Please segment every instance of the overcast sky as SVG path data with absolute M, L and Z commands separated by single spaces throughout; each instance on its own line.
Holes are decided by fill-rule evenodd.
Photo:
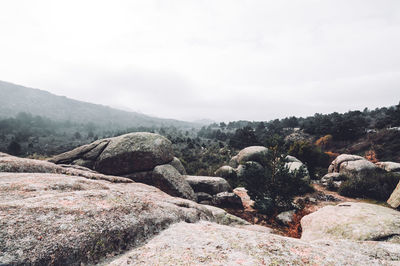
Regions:
M 400 0 L 394 0 L 297 0 L 261 1 L 241 0 L 183 0 L 179 1 L 163 0 L 120 1 L 56 0 L 0 0 L 0 80 L 41 89 L 76 99 L 128 109 L 156 116 L 189 120 L 207 118 L 219 121 L 240 120 L 267 120 L 289 116 L 303 116 L 324 113 L 394 105 L 400 101 Z

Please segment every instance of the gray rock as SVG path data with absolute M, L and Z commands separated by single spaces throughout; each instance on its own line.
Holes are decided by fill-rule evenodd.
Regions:
M 285 163 L 285 166 L 288 167 L 290 173 L 292 173 L 296 171 L 300 171 L 302 168 L 304 171 L 304 175 L 302 178 L 302 180 L 308 183 L 310 183 L 311 180 L 309 172 L 305 164 L 295 158 L 296 157 L 290 156 L 298 161 L 291 159 L 289 160 L 293 160 Z
M 228 191 L 232 191 L 232 189 L 229 184 L 226 180 L 220 177 L 198 176 L 186 176 L 186 181 L 188 182 L 195 192 L 204 192 L 209 194 L 212 195 L 219 194 L 217 193 Z
M 183 165 L 180 160 L 176 157 L 174 157 L 172 161 L 169 164 L 173 166 L 174 168 L 178 170 L 178 172 L 182 175 L 186 175 L 187 173 Z
M 363 169 L 363 167 L 370 168 L 372 169 L 377 168 L 373 163 L 371 163 L 364 158 L 360 156 L 357 155 L 341 154 L 332 162 L 328 169 L 328 173 L 335 173 L 333 172 L 339 173 L 359 171 Z M 356 162 L 357 163 L 352 163 L 352 162 Z
M 214 206 L 225 208 L 237 208 L 242 209 L 243 207 L 242 201 L 240 197 L 234 193 L 230 192 L 222 192 L 213 196 L 212 202 Z
M 229 166 L 231 166 L 233 168 L 237 168 L 239 165 L 238 158 L 237 156 L 233 156 L 229 162 Z
M 392 193 L 387 202 L 391 207 L 396 208 L 400 207 L 400 182 L 399 182 L 396 187 L 394 191 Z
M 138 172 L 133 174 L 125 175 L 125 177 L 131 179 L 136 182 L 144 183 L 158 188 L 168 194 L 172 196 L 180 197 L 192 200 L 197 202 L 197 198 L 192 188 L 185 178 L 185 176 L 181 175 L 172 165 L 167 164 L 155 167 L 153 171 Z
M 359 241 L 386 241 L 400 243 L 400 212 L 389 208 L 373 204 L 351 202 L 347 202 L 332 206 L 327 206 L 322 208 L 317 211 L 302 218 L 301 223 L 303 232 L 301 239 L 307 241 L 311 241 L 321 239 L 330 239 L 334 240 L 341 239 L 347 239 Z
M 289 155 L 288 154 L 285 158 L 287 162 L 295 162 L 302 163 L 300 160 L 293 156 Z
M 230 166 L 223 166 L 216 170 L 215 175 L 219 177 L 221 177 L 225 179 L 235 179 L 237 176 L 236 172 L 234 168 Z
M 173 160 L 171 142 L 164 137 L 156 134 L 140 132 L 142 133 L 134 133 L 123 135 L 118 137 L 112 138 L 107 146 L 99 156 L 95 162 L 94 169 L 102 173 L 120 175 L 127 174 L 135 172 L 152 170 L 156 166 L 169 163 Z
M 243 149 L 238 153 L 237 157 L 237 161 L 239 164 L 243 164 L 249 161 L 254 161 L 263 164 L 266 157 L 268 153 L 268 149 L 266 147 L 260 146 L 251 146 Z
M 264 173 L 264 169 L 262 165 L 260 163 L 252 161 L 249 161 L 244 164 L 238 165 L 240 166 L 236 169 L 237 177 L 246 179 L 245 178 L 250 175 L 259 174 L 261 177 Z
M 388 172 L 400 172 L 400 163 L 392 162 L 380 162 L 376 163 L 377 166 L 387 171 Z
M 355 242 L 347 240 L 307 242 L 297 239 L 284 237 L 257 230 L 251 225 L 236 227 L 219 225 L 208 222 L 203 222 L 192 224 L 182 222 L 171 226 L 167 229 L 144 245 L 106 263 L 108 265 L 181 265 L 185 264 L 192 265 L 394 265 L 400 262 L 400 246 L 389 243 L 363 242 Z
M 337 189 L 340 187 L 341 183 L 347 179 L 345 175 L 338 173 L 328 173 L 321 178 L 320 183 L 322 185 L 329 188 L 333 189 Z
M 202 219 L 214 221 L 218 220 L 209 209 L 191 201 L 172 197 L 153 187 L 138 183 L 111 183 L 107 181 L 92 180 L 82 177 L 67 175 L 40 173 L 0 173 L 0 244 L 1 248 L 0 257 L 0 265 L 70 265 L 95 264 L 100 260 L 141 244 L 170 225 L 181 221 L 196 222 Z
M 70 151 L 53 157 L 48 161 L 60 164 L 75 164 L 93 169 L 104 174 L 123 175 L 143 171 L 149 171 L 158 165 L 166 164 L 171 162 L 177 166 L 177 161 L 173 162 L 172 145 L 170 141 L 164 137 L 156 134 L 143 132 L 138 132 L 107 139 L 99 140 L 87 145 L 82 146 Z
M 198 202 L 204 204 L 201 202 L 207 202 L 208 205 L 211 205 L 212 203 L 212 199 L 213 199 L 212 195 L 209 194 L 204 192 L 199 192 L 195 193 L 197 197 L 198 201 Z
M 290 210 L 281 213 L 277 215 L 276 219 L 281 223 L 285 225 L 287 225 L 294 221 L 293 220 L 295 214 L 295 210 Z

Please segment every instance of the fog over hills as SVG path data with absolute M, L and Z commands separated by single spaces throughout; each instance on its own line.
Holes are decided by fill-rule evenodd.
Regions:
M 137 127 L 141 126 L 145 127 L 160 126 L 193 127 L 199 126 L 199 124 L 170 119 L 166 119 L 158 118 L 135 112 L 131 112 L 115 109 L 107 106 L 89 103 L 68 98 L 64 96 L 58 96 L 43 90 L 30 88 L 14 84 L 8 82 L 0 81 L 0 118 L 12 117 L 21 112 L 25 112 L 49 118 L 56 121 L 69 121 L 79 123 L 87 123 L 91 122 L 98 125 L 106 126 L 110 126 L 118 128 Z

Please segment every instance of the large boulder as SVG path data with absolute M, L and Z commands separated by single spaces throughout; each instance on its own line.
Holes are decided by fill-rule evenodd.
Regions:
M 248 161 L 243 164 L 239 165 L 240 166 L 236 169 L 237 177 L 238 175 L 239 179 L 243 179 L 247 177 L 256 175 L 263 176 L 264 174 L 264 168 L 260 163 L 253 161 Z
M 172 161 L 169 164 L 175 168 L 181 175 L 185 175 L 187 174 L 186 170 L 183 165 L 181 161 L 176 157 L 174 157 Z
M 249 226 L 231 227 L 208 222 L 202 222 L 191 224 L 182 222 L 171 226 L 142 246 L 112 260 L 106 262 L 109 266 L 124 265 L 394 265 L 400 261 L 400 246 L 388 243 L 340 241 L 322 241 L 309 243 L 301 240 L 274 235 L 259 229 L 261 227 Z
M 166 164 L 172 161 L 174 157 L 172 151 L 171 142 L 164 137 L 156 134 L 140 132 L 142 133 L 134 133 L 123 135 L 118 137 L 112 138 L 107 146 L 96 160 L 94 167 L 95 170 L 102 173 L 119 175 L 128 174 L 134 172 L 151 170 L 158 165 Z
M 136 172 L 153 170 L 157 165 L 167 164 L 174 158 L 170 141 L 164 137 L 157 134 L 142 132 L 132 133 L 112 138 L 100 140 L 77 148 L 71 151 L 53 157 L 48 161 L 60 164 L 75 164 L 87 167 L 95 170 L 104 174 L 122 175 Z
M 228 208 L 241 209 L 243 208 L 243 204 L 241 199 L 239 196 L 232 192 L 221 192 L 213 196 L 212 202 L 214 206 L 216 206 L 224 208 Z
M 332 162 L 328 169 L 328 173 L 340 173 L 345 175 L 352 176 L 361 175 L 367 172 L 375 171 L 379 168 L 374 164 L 370 162 L 361 156 L 345 154 L 341 154 Z
M 351 202 L 347 202 L 332 206 L 327 206 L 322 208 L 317 211 L 302 218 L 301 223 L 303 232 L 301 239 L 308 241 L 323 239 L 330 239 L 334 240 L 343 239 L 347 239 L 361 241 L 387 241 L 400 243 L 400 212 L 389 208 L 373 204 Z
M 338 189 L 342 183 L 342 182 L 346 180 L 348 178 L 344 175 L 339 173 L 328 173 L 321 178 L 320 183 L 322 185 L 330 189 Z
M 212 211 L 192 201 L 172 197 L 156 188 L 138 183 L 113 183 L 102 180 L 92 180 L 82 177 L 70 175 L 39 173 L 0 173 L 0 265 L 71 265 L 94 264 L 100 260 L 141 244 L 170 225 L 181 221 L 196 222 L 202 219 L 213 221 L 218 219 L 214 216 Z
M 237 176 L 236 172 L 234 168 L 230 166 L 223 166 L 216 170 L 214 174 L 219 177 L 221 177 L 225 179 L 235 179 Z
M 186 181 L 188 182 L 195 192 L 204 192 L 213 195 L 217 194 L 221 192 L 227 192 L 232 191 L 232 189 L 229 184 L 226 180 L 220 177 L 198 176 L 186 176 Z
M 251 146 L 243 149 L 238 153 L 236 159 L 239 164 L 243 164 L 249 161 L 254 161 L 263 164 L 265 159 L 268 154 L 268 150 L 266 147 L 260 146 Z
M 130 174 L 124 177 L 131 179 L 136 182 L 139 182 L 154 186 L 169 194 L 173 196 L 180 197 L 192 200 L 197 202 L 197 198 L 192 188 L 185 178 L 186 177 L 182 175 L 171 165 L 168 164 L 156 166 L 152 171 L 139 172 Z

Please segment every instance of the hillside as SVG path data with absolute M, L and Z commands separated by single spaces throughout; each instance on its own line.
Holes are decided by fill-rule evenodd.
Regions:
M 185 128 L 196 127 L 198 124 L 170 119 L 164 119 L 153 117 L 139 113 L 123 111 L 106 106 L 79 101 L 62 96 L 55 95 L 43 90 L 35 89 L 0 81 L 0 118 L 7 118 L 16 116 L 20 112 L 32 113 L 32 115 L 46 117 L 56 121 L 69 121 L 75 123 L 93 123 L 100 126 L 106 126 L 111 129 L 125 129 L 131 127 L 152 127 L 173 126 L 181 128 Z

